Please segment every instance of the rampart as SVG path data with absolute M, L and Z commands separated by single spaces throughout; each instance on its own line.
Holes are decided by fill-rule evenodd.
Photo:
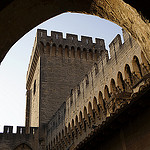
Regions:
M 52 116 L 66 99 L 70 92 L 69 92 L 75 85 L 79 83 L 84 76 L 98 60 L 101 52 L 104 51 L 107 53 L 103 39 L 95 39 L 96 43 L 92 42 L 92 38 L 90 37 L 81 36 L 81 41 L 79 41 L 77 35 L 70 34 L 66 34 L 66 38 L 63 38 L 63 34 L 60 32 L 56 32 L 52 31 L 50 36 L 47 35 L 47 31 L 39 29 L 37 32 L 28 70 L 27 75 L 27 80 L 26 87 L 27 91 L 26 126 L 36 126 L 38 127 L 40 123 L 47 123 Z
M 65 121 L 66 107 L 66 103 L 64 102 L 54 115 L 52 117 L 48 123 L 47 126 L 47 141 L 51 141 L 49 140 L 52 139 L 56 137 L 56 135 L 59 135 L 59 131 L 61 131 L 63 126 L 64 128 L 65 126 Z
M 30 132 L 31 133 L 27 134 L 26 133 L 25 127 L 19 126 L 17 126 L 17 130 L 16 133 L 13 133 L 13 126 L 4 126 L 4 128 L 3 133 L 0 133 L 0 149 L 3 150 L 11 149 L 14 150 L 19 147 L 22 148 L 21 146 L 25 146 L 23 147 L 26 148 L 26 146 L 30 147 L 34 150 L 35 150 L 39 147 L 35 147 L 39 145 L 37 144 L 36 146 L 36 133 L 38 128 L 33 128 L 35 127 L 30 128 Z
M 71 91 L 71 95 L 66 101 L 66 106 L 65 125 L 61 127 L 55 136 L 48 141 L 47 145 L 49 144 L 49 149 L 62 148 L 69 148 L 73 149 L 77 147 L 92 134 L 94 128 L 100 127 L 106 123 L 108 119 L 112 117 L 118 110 L 129 104 L 135 96 L 147 86 L 149 85 L 149 74 L 150 68 L 148 63 L 138 44 L 123 30 L 124 43 L 122 43 L 120 35 L 117 35 L 113 41 L 109 44 L 110 50 L 110 60 L 106 51 L 100 51 L 99 62 L 94 64 L 94 65 L 90 72 L 86 74 L 84 79 L 73 89 Z

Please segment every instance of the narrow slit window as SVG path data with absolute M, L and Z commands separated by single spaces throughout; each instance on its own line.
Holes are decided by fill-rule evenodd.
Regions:
M 34 87 L 33 92 L 35 96 L 36 88 L 36 79 L 34 82 Z

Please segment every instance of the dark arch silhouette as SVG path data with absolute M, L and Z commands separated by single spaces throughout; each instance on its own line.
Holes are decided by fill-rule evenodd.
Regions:
M 100 114 L 99 113 L 97 102 L 97 98 L 95 96 L 93 99 L 93 110 L 95 110 L 96 114 Z
M 103 111 L 105 111 L 106 110 L 105 105 L 105 103 L 103 99 L 103 95 L 101 91 L 99 91 L 99 93 L 98 97 L 99 103 Z
M 111 93 L 113 93 L 117 92 L 115 81 L 112 77 L 110 84 L 110 89 Z
M 124 91 L 125 90 L 125 86 L 124 81 L 122 75 L 122 74 L 119 70 L 117 77 L 117 83 L 121 90 Z
M 127 63 L 125 66 L 125 72 L 124 70 L 125 74 L 125 78 L 129 83 L 131 86 L 133 84 L 132 75 L 130 68 L 130 67 Z
M 142 76 L 141 68 L 138 57 L 136 56 L 134 56 L 132 61 L 133 69 L 133 70 L 138 77 L 141 78 Z
M 58 50 L 58 56 L 62 57 L 63 55 L 63 49 L 62 45 L 59 45 Z
M 109 90 L 107 85 L 105 85 L 104 92 L 104 96 L 107 102 L 108 100 L 109 102 L 110 95 Z
M 24 149 L 27 150 L 32 150 L 32 149 L 28 144 L 24 143 L 23 143 L 19 145 L 15 148 L 12 150 L 21 150 L 19 149 L 24 150 Z
M 80 110 L 79 115 L 79 122 L 82 123 L 82 112 Z

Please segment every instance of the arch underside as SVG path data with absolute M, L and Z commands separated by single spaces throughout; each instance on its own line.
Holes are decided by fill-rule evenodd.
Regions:
M 25 34 L 33 28 L 44 21 L 57 15 L 68 11 L 73 12 L 77 12 L 90 14 L 95 15 L 113 22 L 117 24 L 130 33 L 137 41 L 141 46 L 143 51 L 146 55 L 149 62 L 150 58 L 150 27 L 146 19 L 143 19 L 135 9 L 121 0 L 94 0 L 96 1 L 90 0 L 81 0 L 83 1 L 78 0 L 74 1 L 66 0 L 59 1 L 53 0 L 54 1 L 42 0 L 35 0 L 31 1 L 27 0 L 23 0 L 19 3 L 18 0 L 14 0 L 12 1 L 7 1 L 10 3 L 4 2 L 0 2 L 4 5 L 1 5 L 0 18 L 1 25 L 0 30 L 0 62 L 1 62 L 13 44 L 21 38 Z
M 24 143 L 23 143 L 19 145 L 13 150 L 32 150 L 32 148 L 26 144 Z

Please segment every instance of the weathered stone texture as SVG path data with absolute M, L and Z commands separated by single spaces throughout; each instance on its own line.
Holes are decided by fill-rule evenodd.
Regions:
M 31 134 L 25 134 L 25 127 L 17 127 L 17 133 L 12 133 L 12 129 L 11 131 L 10 129 L 14 128 L 10 126 L 4 126 L 4 132 L 2 133 L 0 133 L 0 150 L 23 150 L 21 149 L 28 150 L 35 150 L 39 149 L 37 141 L 38 137 L 36 133 L 37 129 L 37 128 L 32 129 L 30 133 Z M 34 133 L 33 131 L 34 129 Z
M 27 90 L 30 90 L 30 107 L 30 114 L 29 118 L 30 122 L 30 126 L 38 126 L 40 120 L 41 125 L 43 123 L 47 123 L 52 116 L 71 93 L 71 89 L 73 89 L 84 77 L 87 72 L 89 72 L 94 63 L 97 62 L 100 52 L 105 50 L 105 45 L 103 39 L 96 39 L 96 43 L 92 43 L 92 38 L 83 36 L 81 37 L 81 41 L 78 41 L 77 35 L 67 34 L 65 39 L 63 39 L 62 33 L 52 31 L 51 36 L 47 36 L 47 31 L 43 30 L 38 30 L 31 58 L 27 75 Z M 36 91 L 34 95 L 34 83 L 36 79 Z M 38 55 L 39 59 L 36 58 L 36 55 Z
M 103 98 L 104 96 L 104 89 L 107 84 L 110 93 L 110 87 L 111 79 L 115 79 L 116 87 L 118 84 L 118 80 L 117 78 L 118 72 L 121 72 L 123 76 L 123 79 L 125 79 L 125 74 L 124 76 L 125 70 L 125 66 L 127 63 L 130 67 L 131 71 L 134 71 L 132 61 L 134 56 L 138 56 L 139 62 L 142 62 L 141 55 L 141 49 L 140 47 L 134 39 L 129 36 L 129 38 L 125 40 L 124 44 L 120 43 L 121 40 L 120 35 L 117 35 L 115 39 L 110 43 L 110 54 L 114 54 L 110 56 L 111 58 L 109 59 L 106 57 L 98 61 L 100 62 L 97 64 L 98 68 L 98 73 L 96 74 L 95 70 L 95 66 L 93 66 L 91 70 L 92 70 L 88 75 L 89 84 L 90 85 L 86 86 L 86 78 L 78 85 L 82 88 L 80 88 L 81 91 L 79 97 L 77 94 L 77 88 L 74 89 L 73 98 L 73 103 L 71 106 L 70 101 L 70 97 L 66 102 L 66 126 L 68 126 L 68 123 L 72 121 L 73 117 L 75 120 L 76 115 L 79 115 L 80 110 L 84 115 L 84 105 L 87 109 L 88 108 L 88 104 L 90 101 L 92 105 L 93 103 L 93 99 L 95 96 L 98 100 L 99 91 L 103 92 Z
M 33 81 L 31 85 L 30 94 L 30 127 L 39 127 L 39 104 L 40 88 L 40 72 L 39 74 L 40 70 L 40 57 L 37 63 L 36 69 L 33 77 Z M 34 91 L 34 85 L 36 81 L 35 94 Z
M 66 101 L 65 124 L 63 119 L 59 125 L 59 126 L 52 124 L 51 129 L 53 129 L 51 133 L 47 132 L 48 137 L 47 140 L 47 146 L 53 149 L 60 147 L 65 148 L 78 149 L 84 142 L 88 139 L 92 142 L 93 129 L 98 128 L 100 129 L 102 135 L 96 139 L 97 142 L 95 148 L 118 150 L 124 147 L 128 149 L 135 149 L 134 145 L 131 145 L 129 141 L 131 140 L 132 133 L 132 129 L 127 126 L 128 130 L 126 137 L 122 134 L 126 134 L 125 127 L 118 129 L 115 134 L 111 134 L 113 131 L 107 133 L 104 128 L 104 133 L 102 130 L 105 123 L 110 122 L 107 120 L 111 119 L 114 114 L 118 114 L 119 110 L 120 109 L 132 102 L 132 98 L 136 97 L 137 93 L 140 93 L 144 88 L 149 86 L 149 66 L 142 52 L 140 47 L 136 41 L 127 34 L 123 29 L 124 43 L 122 43 L 120 35 L 117 35 L 114 40 L 110 44 L 110 59 L 108 58 L 107 51 L 101 51 L 100 56 L 98 63 L 95 63 L 90 72 L 86 74 L 82 81 L 73 89 L 71 94 Z M 105 133 L 111 135 L 108 142 L 104 143 L 102 142 L 98 146 L 98 142 L 104 138 L 103 136 Z M 142 124 L 140 124 L 137 128 L 135 123 L 139 124 L 138 119 L 139 115 L 134 121 L 136 122 L 131 122 L 132 126 L 138 130 Z M 64 114 L 64 109 L 59 109 L 56 113 Z M 55 115 L 51 123 L 58 121 L 57 115 Z M 119 126 L 117 121 L 109 128 L 115 128 L 114 125 Z M 143 145 L 139 141 L 140 150 Z M 142 133 L 139 133 L 138 138 L 142 137 Z M 147 148 L 148 141 L 146 141 L 145 145 Z M 130 121 L 129 119 L 127 125 L 130 125 Z M 95 130 L 95 135 L 99 135 L 99 131 L 97 134 Z M 83 149 L 90 149 L 88 146 Z M 144 128 L 141 129 L 145 132 Z M 133 141 L 134 144 L 137 142 Z M 109 123 L 105 126 L 109 125 Z

